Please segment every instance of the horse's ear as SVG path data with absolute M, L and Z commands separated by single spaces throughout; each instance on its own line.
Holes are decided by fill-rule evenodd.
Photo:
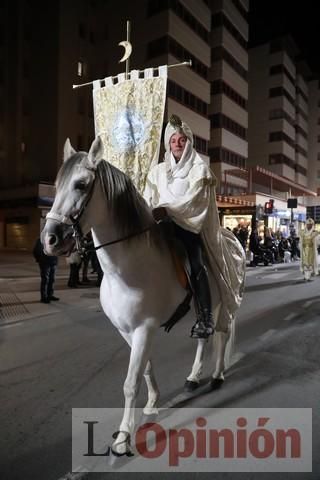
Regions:
M 103 144 L 101 139 L 98 135 L 93 142 L 90 148 L 88 155 L 87 161 L 89 165 L 88 166 L 93 169 L 96 169 L 98 164 L 102 159 L 103 155 Z
M 76 152 L 73 148 L 72 146 L 69 138 L 67 138 L 64 145 L 64 149 L 63 160 L 64 162 Z

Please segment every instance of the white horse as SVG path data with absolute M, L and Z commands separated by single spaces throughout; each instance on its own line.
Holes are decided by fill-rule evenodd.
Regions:
M 47 255 L 66 255 L 74 248 L 74 228 L 86 234 L 91 228 L 95 247 L 106 245 L 96 250 L 104 275 L 100 290 L 100 301 L 106 315 L 131 347 L 130 361 L 124 387 L 125 404 L 124 413 L 112 450 L 118 455 L 127 454 L 130 450 L 130 437 L 135 426 L 134 413 L 136 398 L 144 374 L 148 390 L 148 400 L 144 410 L 145 414 L 157 413 L 157 403 L 159 392 L 153 372 L 150 358 L 154 336 L 163 322 L 169 319 L 187 294 L 178 281 L 171 254 L 158 226 L 154 223 L 150 209 L 126 175 L 102 159 L 103 149 L 99 136 L 93 143 L 88 154 L 84 152 L 76 152 L 67 139 L 64 149 L 64 162 L 57 176 L 55 200 L 42 233 L 42 242 Z M 218 337 L 216 366 L 212 376 L 215 381 L 222 382 L 225 365 L 225 350 L 231 332 L 214 334 Z M 191 373 L 187 378 L 187 387 L 192 389 L 199 385 L 202 370 L 205 340 L 198 340 L 198 347 Z M 215 307 L 221 302 L 217 288 L 217 297 L 212 300 Z M 112 240 L 122 240 L 115 243 Z

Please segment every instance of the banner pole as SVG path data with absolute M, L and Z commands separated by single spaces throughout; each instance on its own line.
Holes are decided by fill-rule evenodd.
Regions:
M 184 66 L 188 66 L 191 67 L 192 65 L 192 60 L 188 60 L 183 62 L 169 65 L 167 65 L 168 68 L 172 68 Z M 96 81 L 102 82 L 105 79 L 97 79 L 99 80 L 91 81 L 86 83 L 73 85 L 72 86 L 73 89 L 77 89 L 83 87 L 91 85 Z M 127 73 L 127 63 L 126 66 L 126 79 L 128 79 L 130 75 L 130 72 Z M 117 78 L 117 76 L 112 76 L 111 79 Z M 143 72 L 145 70 L 139 70 L 139 72 Z M 153 68 L 157 69 L 160 67 L 155 67 Z M 126 62 L 128 61 L 129 63 L 129 60 L 126 60 Z M 128 67 L 129 69 L 129 65 L 128 63 Z

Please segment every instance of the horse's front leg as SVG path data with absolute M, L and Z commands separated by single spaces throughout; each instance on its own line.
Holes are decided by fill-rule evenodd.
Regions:
M 203 368 L 203 362 L 205 347 L 207 340 L 205 339 L 198 339 L 197 349 L 195 359 L 192 368 L 192 370 L 187 379 L 184 387 L 186 391 L 190 392 L 194 390 L 199 386 Z
M 130 452 L 130 441 L 135 425 L 135 405 L 143 374 L 150 356 L 151 345 L 155 332 L 155 328 L 147 327 L 143 326 L 136 329 L 132 335 L 131 352 L 129 366 L 126 379 L 124 385 L 125 406 L 124 413 L 116 438 L 112 446 L 112 450 L 115 454 L 122 455 L 126 454 Z

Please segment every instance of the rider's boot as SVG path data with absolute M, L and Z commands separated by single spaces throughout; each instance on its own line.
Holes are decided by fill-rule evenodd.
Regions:
M 199 338 L 206 339 L 214 333 L 214 321 L 212 312 L 212 308 L 210 290 L 207 271 L 205 266 L 202 266 L 200 271 L 195 280 L 194 291 L 195 289 L 195 300 L 197 303 L 197 320 L 195 324 L 191 330 L 191 337 L 199 339 Z

